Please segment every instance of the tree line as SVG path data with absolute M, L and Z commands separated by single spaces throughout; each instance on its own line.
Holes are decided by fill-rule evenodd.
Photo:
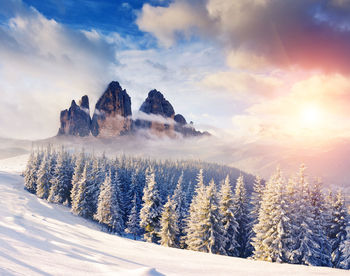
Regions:
M 318 178 L 310 182 L 306 175 L 304 164 L 296 175 L 286 179 L 279 168 L 266 183 L 262 178 L 241 173 L 237 170 L 229 167 L 197 161 L 156 161 L 148 159 L 119 156 L 114 159 L 108 158 L 104 155 L 98 157 L 84 152 L 71 152 L 63 148 L 59 150 L 49 147 L 31 152 L 24 175 L 25 189 L 50 202 L 68 205 L 74 214 L 97 221 L 106 231 L 167 246 L 230 256 L 285 263 L 332 267 L 350 269 L 350 219 L 342 193 L 324 193 L 321 182 Z

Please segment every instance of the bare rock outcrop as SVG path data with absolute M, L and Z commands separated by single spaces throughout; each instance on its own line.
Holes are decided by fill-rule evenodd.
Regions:
M 125 89 L 122 89 L 119 83 L 113 80 L 108 86 L 106 90 L 100 98 L 96 104 L 94 113 L 92 119 L 91 127 L 91 131 L 92 135 L 102 137 L 110 137 L 128 134 L 131 130 L 132 126 L 132 121 L 131 117 L 132 113 L 131 108 L 131 100 Z
M 84 95 L 81 99 L 79 105 L 73 100 L 69 109 L 61 111 L 60 118 L 60 127 L 57 135 L 66 135 L 81 136 L 81 137 L 90 135 L 90 126 L 91 124 L 89 106 L 89 101 L 88 96 Z
M 122 135 L 130 135 L 140 130 L 146 130 L 158 136 L 178 137 L 179 134 L 185 137 L 208 135 L 208 133 L 197 131 L 193 126 L 192 121 L 189 125 L 182 114 L 176 114 L 173 107 L 168 100 L 166 100 L 162 93 L 154 89 L 149 92 L 147 97 L 139 109 L 141 116 L 136 121 L 132 121 L 131 99 L 125 89 L 123 89 L 117 81 L 112 81 L 99 99 L 95 106 L 95 110 L 92 119 L 90 118 L 89 100 L 87 96 L 83 96 L 80 101 L 79 105 L 73 100 L 69 109 L 63 110 L 60 116 L 60 127 L 57 135 L 88 136 L 91 134 L 96 137 L 105 137 L 103 138 L 116 137 Z

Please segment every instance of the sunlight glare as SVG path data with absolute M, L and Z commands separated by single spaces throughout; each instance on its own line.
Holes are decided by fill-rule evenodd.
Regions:
M 322 121 L 322 113 L 319 107 L 314 105 L 308 105 L 303 108 L 301 112 L 301 122 L 303 127 L 312 128 L 319 127 Z

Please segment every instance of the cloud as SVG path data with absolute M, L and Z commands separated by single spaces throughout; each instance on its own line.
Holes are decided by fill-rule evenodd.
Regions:
M 282 96 L 254 104 L 247 109 L 245 114 L 233 116 L 232 120 L 235 127 L 240 129 L 241 135 L 250 135 L 272 139 L 278 138 L 279 142 L 283 143 L 292 137 L 299 137 L 301 140 L 308 136 L 318 140 L 327 140 L 336 137 L 342 137 L 350 135 L 350 125 L 348 121 L 350 114 L 348 106 L 350 98 L 350 80 L 342 75 L 338 74 L 324 75 L 314 74 L 307 78 L 299 81 L 293 84 L 288 93 Z M 309 111 L 315 113 L 316 118 L 308 118 Z
M 320 69 L 326 72 L 338 72 L 349 73 L 350 65 L 350 56 L 348 52 L 350 45 L 350 1 L 330 0 L 321 1 L 287 0 L 283 1 L 273 0 L 247 0 L 225 1 L 220 0 L 192 1 L 177 0 L 167 7 L 154 7 L 147 4 L 143 6 L 142 12 L 139 16 L 137 22 L 140 29 L 151 33 L 157 37 L 162 44 L 168 47 L 175 43 L 177 37 L 188 37 L 195 35 L 213 39 L 221 43 L 229 55 L 228 64 L 247 66 L 248 56 L 254 56 L 253 63 L 259 65 L 266 63 L 282 68 L 288 68 L 292 66 L 299 66 L 305 69 Z
M 245 101 L 250 102 L 255 102 L 262 99 L 267 98 L 274 96 L 274 92 L 283 85 L 282 84 L 281 80 L 275 77 L 260 74 L 256 74 L 244 72 L 235 72 L 230 71 L 226 72 L 222 72 L 211 74 L 207 76 L 203 79 L 201 83 L 205 86 L 216 90 L 217 91 L 222 91 L 230 92 L 236 99 Z
M 208 27 L 206 19 L 206 10 L 200 5 L 196 5 L 192 4 L 200 1 L 194 1 L 191 3 L 183 1 L 177 1 L 172 3 L 169 8 L 165 7 L 154 7 L 148 4 L 145 4 L 142 9 L 142 13 L 139 14 L 137 21 L 139 28 L 143 31 L 149 32 L 155 35 L 164 46 L 169 47 L 174 43 L 179 36 L 180 32 L 183 36 L 188 38 L 195 33 L 194 27 Z M 200 29 L 196 30 L 200 32 Z
M 119 70 L 115 70 L 116 78 L 121 81 L 122 87 L 126 89 L 132 100 L 132 104 L 133 114 L 137 111 L 147 96 L 148 92 L 153 89 L 160 91 L 173 106 L 176 112 L 181 114 L 189 121 L 194 121 L 196 125 L 208 123 L 208 119 L 200 116 L 195 117 L 195 115 L 201 114 L 205 111 L 217 119 L 219 127 L 225 126 L 227 122 L 230 122 L 230 116 L 224 116 L 223 113 L 232 111 L 231 101 L 226 99 L 225 93 L 215 95 L 210 90 L 199 83 L 207 74 L 213 74 L 221 69 L 225 61 L 216 55 L 217 49 L 210 46 L 197 43 L 191 43 L 180 47 L 142 50 L 136 49 L 122 51 L 117 53 L 117 57 L 121 64 Z M 214 107 L 220 105 L 220 109 Z M 222 103 L 223 98 L 225 102 Z
M 86 93 L 91 97 L 93 102 L 112 78 L 110 69 L 118 64 L 115 54 L 115 45 L 108 43 L 96 30 L 72 30 L 52 19 L 48 19 L 36 10 L 25 5 L 18 1 L 14 1 L 15 15 L 7 18 L 0 27 L 0 92 L 1 96 L 0 107 L 0 136 L 24 138 L 37 138 L 55 135 L 58 129 L 59 117 L 59 111 L 68 107 L 72 99 L 77 99 Z
M 138 120 L 143 120 L 153 122 L 164 124 L 174 125 L 175 123 L 175 121 L 171 118 L 167 118 L 160 115 L 152 114 L 148 114 L 141 111 L 136 112 L 138 113 L 133 114 L 133 119 L 135 120 L 140 119 Z
M 267 67 L 271 67 L 271 64 L 267 61 L 265 57 L 257 55 L 248 51 L 238 50 L 231 50 L 227 55 L 227 63 L 230 67 L 235 68 L 239 68 L 244 70 L 257 71 L 263 71 Z

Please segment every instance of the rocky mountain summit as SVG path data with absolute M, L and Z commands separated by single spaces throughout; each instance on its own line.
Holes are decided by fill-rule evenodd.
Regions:
M 139 128 L 150 129 L 154 134 L 161 133 L 165 133 L 170 136 L 174 134 L 174 117 L 175 113 L 172 106 L 164 97 L 160 92 L 154 89 L 149 92 L 148 96 L 141 106 L 139 110 L 141 112 L 148 115 L 155 115 L 162 116 L 157 118 L 153 116 L 153 117 L 149 116 L 149 120 L 145 119 L 136 119 L 135 126 Z
M 58 135 L 63 135 L 84 136 L 88 136 L 90 133 L 91 123 L 89 107 L 89 101 L 88 96 L 84 95 L 81 99 L 79 105 L 73 100 L 69 109 L 61 111 L 60 118 L 61 125 L 58 132 Z
M 154 89 L 149 92 L 148 96 L 141 106 L 139 110 L 144 113 L 149 115 L 157 115 L 162 117 L 155 118 L 150 116 L 150 120 L 145 119 L 141 120 L 139 119 L 135 121 L 135 126 L 138 128 L 150 129 L 152 133 L 157 134 L 165 134 L 169 136 L 176 136 L 177 133 L 180 133 L 184 136 L 198 136 L 209 133 L 203 133 L 194 129 L 191 124 L 189 125 L 183 115 L 179 114 L 175 114 L 174 109 L 170 102 L 166 100 L 162 93 Z
M 191 124 L 187 124 L 186 119 L 180 114 L 176 114 L 172 105 L 165 98 L 162 93 L 154 89 L 149 92 L 147 97 L 139 109 L 136 120 L 132 120 L 131 99 L 126 90 L 122 88 L 117 81 L 112 81 L 97 102 L 95 108 L 92 118 L 90 118 L 89 101 L 88 96 L 83 96 L 78 106 L 73 99 L 70 109 L 62 111 L 60 117 L 60 127 L 58 132 L 58 136 L 66 135 L 79 136 L 89 136 L 90 134 L 96 137 L 116 137 L 122 135 L 130 135 L 134 134 L 140 130 L 147 131 L 158 136 L 165 135 L 171 137 L 183 136 L 187 137 L 194 136 L 207 135 L 210 133 L 197 131 Z
M 91 127 L 91 131 L 92 135 L 105 137 L 116 136 L 126 134 L 130 132 L 132 127 L 132 122 L 131 117 L 132 113 L 131 108 L 131 98 L 127 93 L 125 89 L 123 90 L 118 82 L 114 81 L 109 84 L 106 90 L 100 98 L 96 104 L 94 113 L 92 118 Z

